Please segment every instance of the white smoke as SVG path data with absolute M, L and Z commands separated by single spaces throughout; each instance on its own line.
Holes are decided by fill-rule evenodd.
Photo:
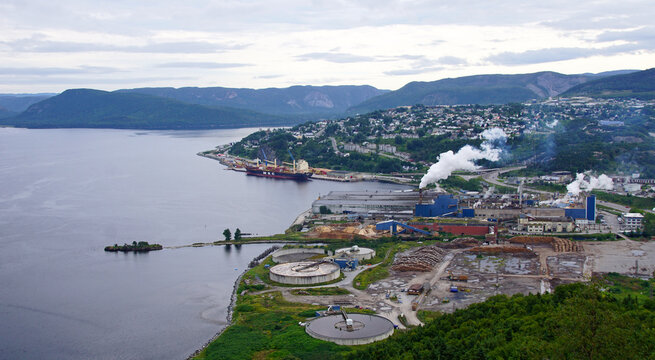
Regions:
M 594 189 L 613 190 L 614 186 L 613 182 L 611 178 L 604 174 L 601 175 L 597 178 L 589 174 L 581 173 L 576 173 L 576 180 L 571 183 L 567 185 L 567 192 L 575 196 L 579 195 L 580 192 L 584 190 L 586 191 L 590 191 Z M 588 176 L 588 180 L 584 179 Z
M 480 200 L 476 201 L 473 205 L 473 208 L 478 208 L 481 204 L 482 206 L 482 201 Z
M 492 187 L 489 187 L 483 196 L 483 199 L 488 199 L 492 194 L 493 196 L 494 190 L 495 192 L 495 188 L 494 186 L 490 186 Z
M 503 141 L 507 139 L 507 134 L 500 128 L 492 128 L 486 130 L 481 133 L 482 138 L 484 138 L 486 143 L 487 142 L 492 142 L 498 140 L 503 140 Z
M 447 178 L 453 171 L 460 170 L 467 170 L 472 171 L 478 168 L 474 161 L 482 159 L 486 159 L 492 161 L 499 161 L 502 149 L 494 147 L 494 142 L 506 140 L 507 136 L 503 130 L 499 128 L 493 128 L 483 131 L 482 136 L 485 140 L 482 144 L 480 149 L 467 145 L 463 147 L 456 153 L 450 150 L 440 154 L 436 163 L 432 165 L 428 171 L 421 180 L 419 188 L 423 188 L 428 185 Z
M 550 128 L 555 128 L 553 127 L 557 126 L 559 121 L 556 119 L 549 123 L 546 123 L 546 126 Z

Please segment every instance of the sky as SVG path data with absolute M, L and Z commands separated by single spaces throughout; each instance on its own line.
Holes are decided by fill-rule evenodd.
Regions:
M 244 88 L 288 87 L 294 85 L 370 85 L 383 89 L 395 90 L 412 81 L 432 81 L 444 78 L 493 73 L 515 74 L 554 70 L 565 74 L 592 73 L 623 69 L 645 69 L 655 67 L 655 7 L 650 0 L 595 1 L 463 0 L 454 1 L 390 0 L 253 0 L 249 1 L 145 0 L 1 0 L 0 5 L 0 93 L 58 93 L 70 88 L 92 88 L 106 90 L 142 87 L 218 86 Z

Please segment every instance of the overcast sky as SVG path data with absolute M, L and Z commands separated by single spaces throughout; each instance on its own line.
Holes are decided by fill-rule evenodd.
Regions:
M 60 92 L 69 88 L 93 88 L 107 90 L 151 86 L 215 86 L 256 88 L 312 85 L 367 84 L 386 89 L 396 89 L 411 81 L 431 81 L 449 77 L 495 73 L 525 73 L 548 70 L 571 74 L 626 69 L 644 69 L 655 67 L 655 4 L 650 0 L 575 1 L 479 0 L 440 1 L 364 0 L 359 1 L 323 0 L 242 1 L 150 0 L 1 0 L 0 5 L 0 93 Z

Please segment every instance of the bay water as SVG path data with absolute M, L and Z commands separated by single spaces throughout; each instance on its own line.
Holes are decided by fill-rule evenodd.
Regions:
M 342 183 L 315 181 L 304 183 L 253 177 L 227 170 L 216 161 L 196 156 L 197 152 L 240 139 L 257 129 L 236 129 L 212 131 L 147 131 L 82 129 L 59 129 L 37 130 L 0 128 L 0 359 L 184 359 L 226 325 L 225 319 L 234 281 L 252 259 L 271 245 L 256 244 L 233 247 L 171 248 L 144 254 L 105 253 L 104 246 L 142 241 L 170 246 L 221 240 L 224 228 L 262 235 L 283 232 L 298 214 L 310 207 L 313 200 L 331 190 L 398 189 L 396 185 L 366 182 Z

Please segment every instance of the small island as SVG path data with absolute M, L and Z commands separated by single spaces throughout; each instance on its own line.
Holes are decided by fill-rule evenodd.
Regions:
M 104 251 L 115 252 L 127 252 L 131 251 L 136 252 L 147 252 L 157 250 L 161 250 L 163 247 L 159 244 L 149 244 L 148 242 L 142 241 L 139 242 L 133 241 L 131 245 L 126 243 L 123 245 L 113 244 L 115 245 L 105 247 Z

